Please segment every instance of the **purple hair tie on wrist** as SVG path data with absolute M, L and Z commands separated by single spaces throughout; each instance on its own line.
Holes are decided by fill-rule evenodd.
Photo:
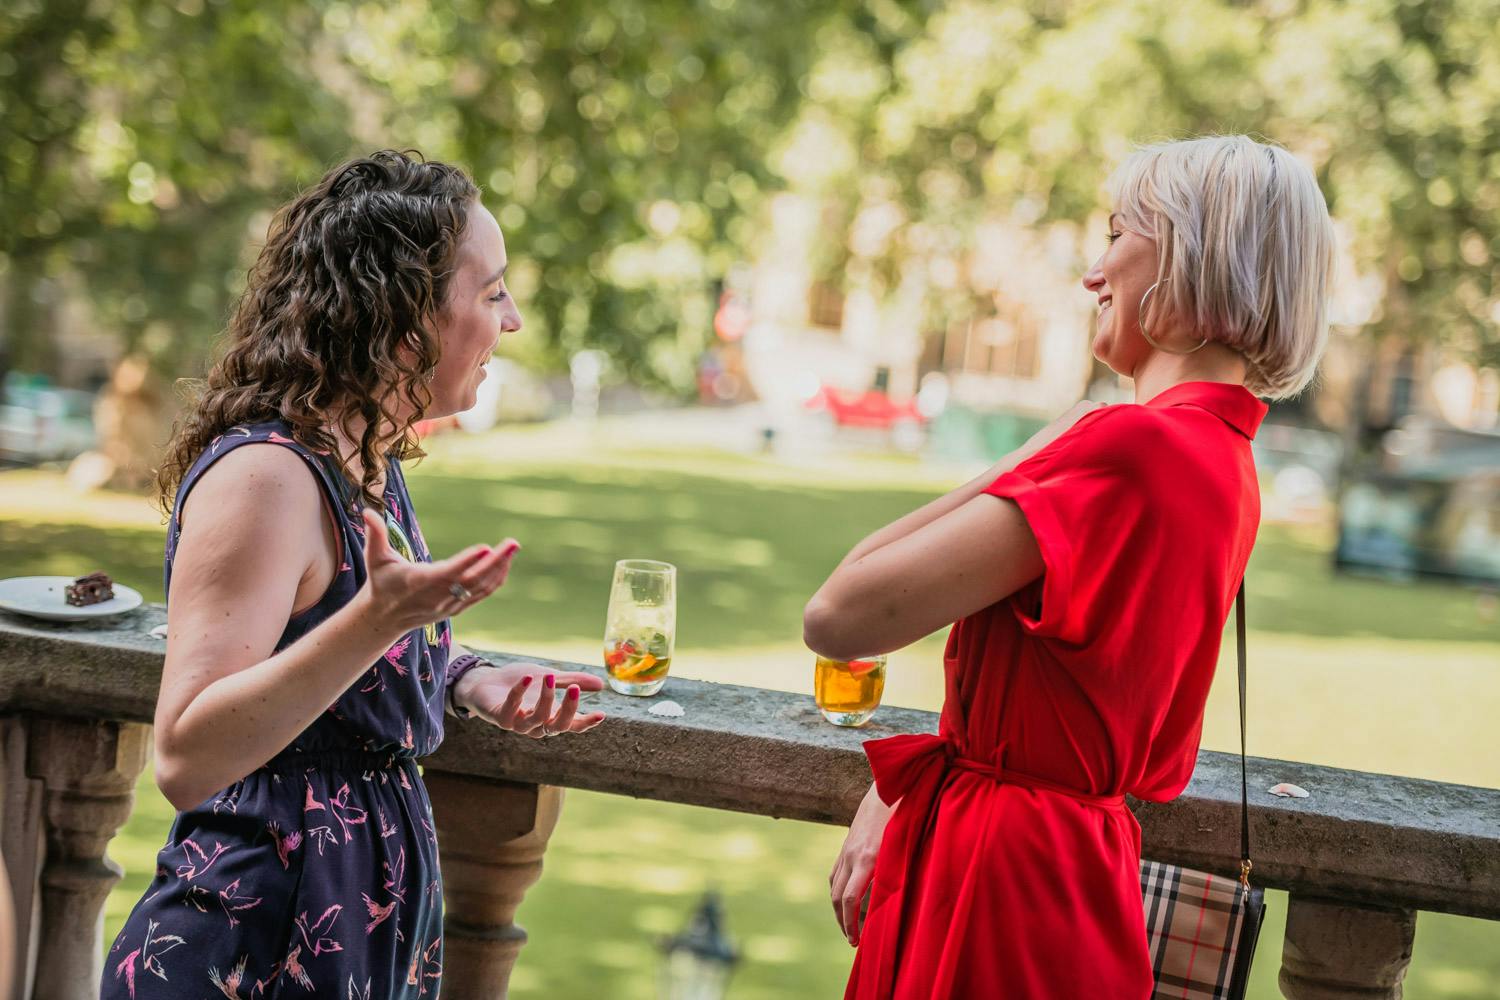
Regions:
M 493 665 L 482 657 L 471 653 L 466 653 L 450 661 L 447 666 L 445 674 L 445 685 L 449 704 L 457 718 L 470 718 L 473 713 L 459 705 L 454 698 L 454 687 L 465 674 L 476 667 Z

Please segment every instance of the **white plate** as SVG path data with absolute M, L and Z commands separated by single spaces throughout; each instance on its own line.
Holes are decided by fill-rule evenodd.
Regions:
M 113 616 L 133 610 L 143 603 L 141 593 L 117 582 L 113 584 L 114 597 L 110 600 L 83 607 L 75 607 L 66 603 L 64 589 L 76 578 L 60 576 L 32 576 L 0 580 L 0 609 L 37 618 L 56 621 L 80 621 Z

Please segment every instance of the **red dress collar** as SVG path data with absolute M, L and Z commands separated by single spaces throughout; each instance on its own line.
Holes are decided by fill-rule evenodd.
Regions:
M 1242 385 L 1216 382 L 1195 381 L 1177 384 L 1159 393 L 1143 405 L 1160 408 L 1180 406 L 1194 406 L 1214 414 L 1246 437 L 1253 439 L 1269 407 Z

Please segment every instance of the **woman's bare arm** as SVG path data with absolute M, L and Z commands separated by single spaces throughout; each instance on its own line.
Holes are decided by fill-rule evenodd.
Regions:
M 1102 404 L 1083 400 L 981 476 L 870 535 L 850 552 L 809 602 L 804 612 L 804 640 L 813 651 L 839 660 L 888 653 L 1009 596 L 1042 574 L 1044 568 L 1037 543 L 1025 518 L 1013 502 L 986 495 L 983 490 L 997 478 L 1041 450 Z
M 804 612 L 804 640 L 810 650 L 839 661 L 891 652 L 1006 597 L 1040 576 L 1044 568 L 1040 551 L 1022 512 L 1013 502 L 982 494 L 903 537 L 837 569 L 811 599 Z
M 158 785 L 177 809 L 189 808 L 259 767 L 293 741 L 404 633 L 440 617 L 450 581 L 459 580 L 479 599 L 497 587 L 511 552 L 478 545 L 441 564 L 407 564 L 390 553 L 383 530 L 367 531 L 370 579 L 351 602 L 302 638 L 273 656 L 274 646 L 292 612 L 299 583 L 324 540 L 320 531 L 323 507 L 313 475 L 298 455 L 278 446 L 245 445 L 223 458 L 201 478 L 187 501 L 173 567 L 167 651 L 156 715 L 156 766 Z

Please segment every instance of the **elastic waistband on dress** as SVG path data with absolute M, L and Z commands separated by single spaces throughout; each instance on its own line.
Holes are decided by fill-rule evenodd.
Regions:
M 387 770 L 415 762 L 415 756 L 387 751 L 374 751 L 331 749 L 327 750 L 281 753 L 260 768 L 276 774 L 292 774 L 314 769 L 356 772 Z
M 1032 790 L 1049 792 L 1071 798 L 1083 804 L 1109 809 L 1117 809 L 1125 806 L 1125 798 L 1123 794 L 1107 795 L 1095 795 L 1084 793 L 1049 780 L 1003 768 L 994 763 L 954 755 L 949 757 L 948 763 L 951 768 L 962 770 L 988 777 L 1001 784 L 1014 785 Z

